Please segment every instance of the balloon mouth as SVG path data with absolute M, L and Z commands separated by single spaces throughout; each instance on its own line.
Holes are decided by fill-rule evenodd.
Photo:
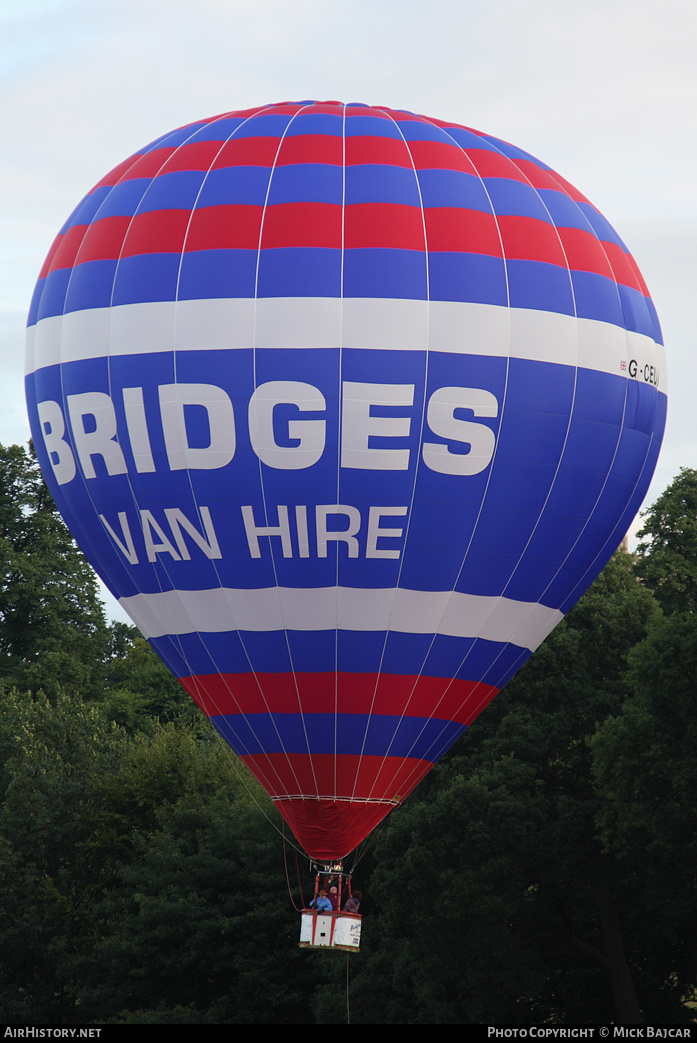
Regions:
M 297 800 L 274 800 L 275 805 L 308 855 L 313 859 L 330 862 L 340 861 L 353 851 L 396 805 L 397 801 L 355 804 L 344 800 Z

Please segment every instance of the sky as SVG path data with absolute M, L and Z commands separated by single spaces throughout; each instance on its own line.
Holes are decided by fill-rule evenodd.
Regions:
M 108 170 L 154 138 L 180 125 L 225 111 L 287 100 L 318 99 L 384 105 L 461 123 L 512 142 L 551 166 L 584 193 L 610 221 L 636 258 L 658 311 L 667 351 L 669 412 L 663 450 L 645 506 L 653 503 L 682 467 L 697 467 L 697 363 L 691 310 L 697 284 L 697 8 L 691 0 L 528 0 L 434 0 L 421 4 L 406 0 L 294 0 L 84 0 L 0 0 L 0 444 L 26 443 L 29 437 L 23 389 L 24 326 L 34 284 L 54 236 L 77 203 Z

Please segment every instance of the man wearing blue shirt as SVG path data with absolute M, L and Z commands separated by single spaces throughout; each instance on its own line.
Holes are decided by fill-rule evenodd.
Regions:
M 316 908 L 318 912 L 326 911 L 330 912 L 333 911 L 332 903 L 328 897 L 325 890 L 321 890 L 318 895 L 310 904 L 311 908 Z

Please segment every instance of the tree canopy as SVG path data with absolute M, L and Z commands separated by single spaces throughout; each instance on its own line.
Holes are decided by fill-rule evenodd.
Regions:
M 697 606 L 697 473 L 694 469 L 682 468 L 674 481 L 643 514 L 644 521 L 639 533 L 637 572 L 651 590 L 666 613 L 694 611 Z
M 43 480 L 35 457 L 21 446 L 0 447 L 0 679 L 6 684 L 35 690 L 39 688 L 56 690 L 63 685 L 72 685 L 87 693 L 93 693 L 107 641 L 107 627 L 96 576 L 78 549 L 58 513 Z

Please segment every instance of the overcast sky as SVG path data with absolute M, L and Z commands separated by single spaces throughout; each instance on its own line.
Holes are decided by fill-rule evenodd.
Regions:
M 697 7 L 692 0 L 476 0 L 343 0 L 294 0 L 59 0 L 0 0 L 0 444 L 28 441 L 22 380 L 25 318 L 39 269 L 57 231 L 82 196 L 113 166 L 151 140 L 176 126 L 223 111 L 284 100 L 333 99 L 386 105 L 459 122 L 513 142 L 549 164 L 584 193 L 614 225 L 639 263 L 661 318 L 668 358 L 669 420 L 663 451 L 646 505 L 652 502 L 683 466 L 697 467 L 697 364 L 691 311 L 697 284 Z

